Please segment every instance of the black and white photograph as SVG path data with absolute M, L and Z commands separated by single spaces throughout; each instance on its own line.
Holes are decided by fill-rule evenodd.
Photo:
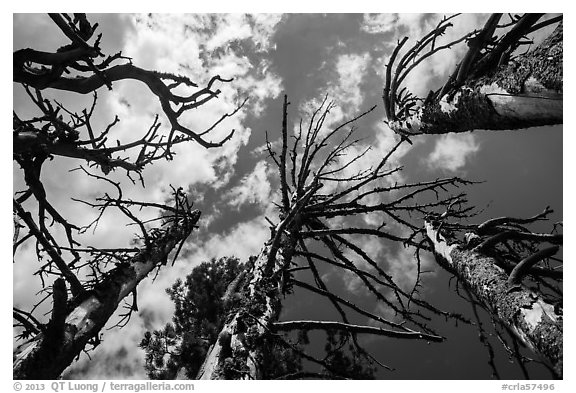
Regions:
M 386 390 L 386 381 L 508 381 L 508 385 L 494 384 L 494 390 L 523 390 L 523 382 L 539 380 L 537 390 L 552 390 L 563 378 L 563 13 L 462 13 L 454 12 L 428 13 L 293 12 L 65 13 L 13 13 L 12 278 L 12 378 L 25 390 L 75 391 L 72 384 L 58 390 L 50 381 L 108 381 L 189 380 L 182 390 L 204 390 L 200 380 L 382 380 L 380 391 Z M 49 10 L 84 10 L 79 2 L 73 7 Z

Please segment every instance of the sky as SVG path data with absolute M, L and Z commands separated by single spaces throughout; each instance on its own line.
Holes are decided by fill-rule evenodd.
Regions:
M 289 123 L 293 128 L 326 93 L 337 105 L 327 122 L 334 125 L 375 105 L 379 106 L 358 124 L 365 145 L 373 148 L 362 162 L 368 166 L 388 151 L 397 138 L 385 125 L 381 99 L 385 63 L 399 38 L 418 39 L 437 24 L 442 14 L 184 14 L 136 15 L 102 14 L 88 16 L 91 22 L 99 22 L 103 52 L 111 54 L 120 50 L 140 67 L 187 75 L 202 86 L 215 74 L 235 80 L 221 86 L 221 97 L 185 116 L 183 122 L 202 131 L 248 96 L 249 103 L 215 130 L 214 140 L 235 129 L 235 135 L 221 148 L 207 150 L 196 144 L 180 145 L 172 162 L 158 162 L 144 170 L 145 187 L 132 185 L 123 173 L 113 173 L 113 178 L 123 183 L 126 197 L 163 202 L 171 185 L 188 189 L 202 215 L 199 229 L 190 236 L 176 265 L 162 269 L 153 283 L 148 278 L 138 289 L 139 312 L 124 329 L 104 330 L 102 344 L 88 357 L 84 355 L 65 373 L 67 378 L 143 379 L 143 352 L 136 347 L 146 330 L 158 329 L 170 320 L 173 309 L 165 289 L 201 262 L 217 257 L 233 255 L 243 259 L 257 254 L 270 235 L 265 217 L 275 217 L 273 201 L 278 201 L 277 177 L 264 149 L 266 130 L 272 142 L 279 140 L 283 93 L 289 96 Z M 497 216 L 532 216 L 550 204 L 555 211 L 552 221 L 563 220 L 563 143 L 562 126 L 515 131 L 485 131 L 414 138 L 414 146 L 401 148 L 392 158 L 405 168 L 401 177 L 408 181 L 456 175 L 483 182 L 466 189 L 471 204 L 487 209 L 479 219 Z M 366 339 L 376 357 L 397 371 L 378 371 L 379 379 L 490 379 L 485 349 L 479 341 L 475 328 L 438 320 L 437 329 L 449 339 L 440 345 L 383 339 Z M 146 132 L 159 108 L 158 101 L 138 82 L 115 83 L 111 92 L 100 89 L 94 127 L 105 127 L 117 113 L 121 120 L 112 135 L 122 141 Z M 43 168 L 43 181 L 49 197 L 63 215 L 78 224 L 88 224 L 96 214 L 70 198 L 94 198 L 106 190 L 106 186 L 77 172 L 78 161 L 57 157 Z M 51 51 L 67 42 L 46 14 L 15 14 L 13 18 L 13 49 L 29 47 Z M 466 47 L 456 47 L 435 57 L 413 72 L 406 84 L 415 94 L 424 95 L 432 88 L 438 88 L 462 55 Z M 40 284 L 32 274 L 38 267 L 33 247 L 27 246 L 17 253 L 13 270 L 13 305 L 28 309 L 34 303 Z M 470 313 L 468 304 L 458 297 L 450 278 L 429 256 L 423 263 L 429 272 L 423 296 L 442 307 Z M 414 280 L 414 263 L 411 250 L 367 240 L 361 245 L 379 258 L 386 260 L 395 277 L 409 286 Z M 88 244 L 106 247 L 127 245 L 135 232 L 116 215 L 104 215 L 96 232 L 80 237 Z M 323 315 L 330 318 L 321 305 L 298 291 L 284 303 L 283 319 Z M 484 24 L 487 14 L 465 14 L 458 17 L 444 39 L 457 37 Z M 331 283 L 362 297 L 362 289 L 342 275 L 326 269 L 325 276 Z M 45 94 L 79 110 L 88 104 L 85 97 L 55 92 Z M 21 88 L 13 86 L 14 111 L 27 115 L 33 110 Z M 519 369 L 509 363 L 507 355 L 500 351 L 498 359 L 502 374 L 512 379 L 521 377 Z M 24 188 L 21 169 L 13 164 L 13 191 Z M 535 376 L 550 378 L 541 368 L 534 367 Z

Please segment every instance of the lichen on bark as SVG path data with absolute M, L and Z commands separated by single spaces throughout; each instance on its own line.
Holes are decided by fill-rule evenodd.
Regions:
M 415 112 L 404 107 L 398 114 L 389 115 L 388 125 L 393 130 L 402 135 L 457 133 L 475 130 L 514 130 L 538 126 L 563 124 L 563 26 L 561 22 L 551 35 L 532 51 L 519 55 L 500 65 L 495 63 L 480 72 L 471 70 L 465 79 L 458 84 L 431 94 Z M 397 99 L 392 97 L 385 99 L 385 103 Z
M 562 316 L 555 312 L 553 305 L 545 301 L 541 295 L 523 286 L 512 286 L 507 282 L 508 276 L 504 270 L 498 267 L 494 258 L 457 245 L 451 250 L 449 264 L 465 286 L 471 290 L 491 313 L 507 326 L 532 350 L 537 353 L 552 366 L 558 376 L 562 377 L 563 339 L 563 323 Z
M 511 94 L 520 94 L 526 92 L 526 82 L 532 77 L 542 84 L 544 88 L 562 93 L 563 89 L 563 23 L 560 23 L 549 37 L 546 38 L 537 48 L 510 61 L 493 72 L 473 82 L 473 86 L 484 85 L 497 84 Z

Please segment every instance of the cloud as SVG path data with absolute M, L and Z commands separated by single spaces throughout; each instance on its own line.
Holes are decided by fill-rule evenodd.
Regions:
M 258 254 L 262 248 L 264 244 L 270 237 L 270 230 L 261 217 L 258 217 L 250 221 L 239 223 L 223 236 L 215 235 L 207 243 L 203 245 L 203 251 L 207 257 L 211 258 L 226 255 L 232 255 L 237 257 L 244 261 L 250 256 Z
M 268 51 L 272 49 L 276 49 L 276 44 L 272 44 L 270 39 L 275 31 L 277 26 L 281 21 L 284 15 L 280 14 L 275 14 L 257 13 L 255 14 L 247 15 L 247 17 L 253 27 L 252 35 L 252 39 L 257 46 L 259 48 L 264 51 Z
M 407 292 L 411 291 L 416 282 L 418 271 L 417 259 L 413 248 L 400 247 L 394 252 L 389 252 L 384 258 L 388 267 L 388 271 L 393 278 L 395 283 L 402 289 Z M 425 252 L 420 252 L 420 270 L 429 272 L 434 265 L 434 261 L 430 254 Z
M 364 15 L 362 30 L 371 33 L 391 33 L 392 39 L 382 41 L 380 49 L 387 54 L 374 63 L 375 71 L 384 78 L 387 63 L 398 40 L 408 36 L 408 40 L 398 55 L 397 61 L 420 39 L 435 28 L 444 15 L 440 14 L 425 14 L 409 13 L 406 14 Z M 408 74 L 403 84 L 410 91 L 418 96 L 426 96 L 429 90 L 439 88 L 461 59 L 467 48 L 466 43 L 460 43 L 437 53 L 425 60 Z M 440 46 L 455 40 L 476 29 L 482 27 L 487 18 L 487 14 L 469 14 L 461 14 L 452 20 L 453 26 L 447 29 L 444 35 L 438 38 L 436 42 L 436 47 Z
M 392 150 L 399 143 L 399 137 L 381 120 L 372 124 L 370 131 L 374 138 L 351 146 L 340 156 L 337 165 L 346 168 L 339 176 L 344 177 L 350 177 L 370 168 L 374 169 Z M 413 147 L 406 143 L 402 143 L 396 149 L 388 158 L 383 168 L 384 171 L 393 169 L 401 165 L 402 159 Z M 405 181 L 401 171 L 397 171 L 379 180 L 380 185 L 397 183 L 401 183 Z M 377 214 L 365 216 L 366 223 L 371 224 L 375 224 L 374 220 L 378 220 Z M 362 201 L 366 202 L 377 203 L 382 200 L 376 195 L 371 198 L 367 198 Z M 423 139 L 415 138 L 412 143 L 416 145 L 423 143 Z M 326 192 L 331 191 L 329 182 L 325 187 Z M 366 187 L 362 187 L 359 191 L 366 191 Z
M 276 26 L 280 21 L 283 15 L 279 14 L 255 14 L 251 15 L 243 14 L 215 14 L 211 16 L 213 26 L 218 26 L 218 30 L 213 34 L 206 44 L 207 50 L 214 50 L 230 42 L 247 39 L 251 40 L 255 46 L 255 50 L 260 51 L 268 51 L 270 48 L 270 38 Z
M 244 124 L 249 112 L 253 117 L 256 113 L 252 109 L 256 107 L 261 111 L 264 107 L 264 101 L 279 94 L 281 81 L 278 76 L 268 70 L 269 63 L 245 53 L 267 51 L 276 25 L 281 19 L 276 15 L 263 15 L 252 17 L 241 15 L 179 15 L 162 14 L 151 16 L 95 16 L 94 21 L 104 20 L 107 28 L 103 33 L 103 44 L 125 43 L 124 54 L 133 57 L 136 65 L 146 68 L 185 74 L 202 86 L 219 70 L 228 70 L 230 74 L 221 76 L 237 78 L 231 83 L 218 86 L 222 91 L 218 98 L 183 116 L 182 123 L 198 132 L 205 130 L 226 113 L 230 113 L 245 96 L 251 95 L 250 104 L 222 123 L 208 139 L 217 140 L 228 134 L 232 128 L 236 130 L 234 137 L 220 148 L 208 150 L 193 142 L 175 146 L 174 160 L 169 162 L 160 161 L 146 168 L 143 173 L 146 187 L 133 186 L 122 171 L 118 170 L 107 176 L 112 180 L 120 182 L 123 186 L 124 197 L 153 202 L 164 202 L 170 190 L 169 185 L 187 187 L 199 183 L 219 187 L 225 185 L 233 174 L 240 148 L 247 144 L 252 130 Z M 104 129 L 117 113 L 120 118 L 119 124 L 110 131 L 109 139 L 123 142 L 136 140 L 147 132 L 156 113 L 162 113 L 156 98 L 141 82 L 115 82 L 113 92 L 100 91 L 93 126 L 95 130 Z M 114 187 L 78 172 L 66 173 L 83 162 L 58 157 L 44 165 L 42 178 L 49 199 L 64 217 L 70 217 L 74 224 L 85 225 L 95 217 L 96 212 L 81 204 L 69 202 L 71 197 L 90 201 L 107 191 L 114 192 Z M 101 230 L 87 238 L 93 246 L 108 245 L 110 241 L 128 242 L 134 231 L 126 231 L 117 214 L 101 219 Z M 48 17 L 31 15 L 33 23 L 19 21 L 18 26 L 28 25 L 30 29 L 14 31 L 22 37 L 16 41 L 29 42 L 33 35 L 37 40 L 29 45 L 50 49 L 54 48 L 54 38 L 62 34 L 43 34 L 39 29 L 52 24 Z M 62 102 L 82 106 L 87 102 L 83 96 L 65 93 L 47 91 L 46 95 Z M 14 164 L 14 190 L 25 189 L 21 170 Z M 237 27 L 242 45 L 236 48 L 226 47 L 235 39 L 231 27 Z M 15 102 L 15 111 L 30 111 L 29 99 Z M 167 132 L 168 121 L 162 117 L 160 131 Z M 210 42 L 210 49 L 227 49 L 214 54 L 207 49 L 206 42 Z M 15 96 L 22 96 L 21 89 L 16 89 Z M 109 236 L 112 231 L 121 236 Z M 113 31 L 114 35 L 108 35 L 108 29 Z
M 67 379 L 145 379 L 144 362 L 144 351 L 139 349 L 138 345 L 146 330 L 159 329 L 172 318 L 174 306 L 165 290 L 178 279 L 182 279 L 202 262 L 225 256 L 234 256 L 245 262 L 250 256 L 259 254 L 270 233 L 262 218 L 258 218 L 237 224 L 224 234 L 214 234 L 204 243 L 197 242 L 197 237 L 188 243 L 173 267 L 161 269 L 154 282 L 147 280 L 143 281 L 138 289 L 138 300 L 139 312 L 133 315 L 129 323 L 121 329 L 115 328 L 104 333 L 102 343 L 89 359 L 84 355 L 67 370 Z M 113 316 L 106 326 L 111 328 L 118 319 Z
M 341 54 L 336 57 L 334 61 L 334 77 L 327 84 L 324 90 L 329 99 L 335 103 L 335 107 L 330 111 L 330 115 L 327 119 L 324 128 L 325 133 L 340 122 L 357 115 L 364 100 L 364 92 L 362 85 L 364 79 L 368 68 L 372 59 L 369 53 L 366 52 L 362 54 Z M 311 113 L 320 105 L 322 97 L 315 97 L 303 103 L 300 107 L 301 111 Z
M 96 352 L 90 354 L 91 358 L 83 353 L 78 361 L 76 362 L 63 373 L 63 379 L 84 379 L 88 380 L 109 379 L 138 380 L 147 379 L 146 373 L 143 366 L 145 354 L 144 350 L 136 347 L 142 338 L 141 332 L 143 328 L 140 322 L 133 321 L 123 329 L 119 330 L 114 330 L 115 334 L 108 334 L 104 335 L 104 339 L 98 347 Z
M 395 36 L 406 35 L 414 39 L 418 39 L 424 34 L 429 32 L 425 29 L 433 28 L 443 15 L 427 13 L 388 13 L 386 14 L 364 14 L 361 30 L 371 34 L 393 33 Z M 397 40 L 393 39 L 387 45 L 393 46 Z M 392 37 L 395 38 L 402 38 L 400 37 Z
M 267 206 L 270 200 L 271 186 L 268 177 L 269 170 L 268 165 L 265 161 L 259 161 L 256 165 L 253 171 L 242 178 L 239 185 L 231 189 L 228 193 L 228 205 L 238 208 L 243 204 L 247 203 L 256 204 Z
M 372 34 L 387 33 L 393 31 L 396 27 L 398 19 L 398 14 L 392 14 L 388 13 L 386 14 L 364 14 L 363 18 L 363 22 L 361 26 L 361 30 Z
M 140 16 L 135 18 L 134 29 L 129 32 L 124 52 L 133 57 L 139 66 L 186 75 L 203 87 L 215 75 L 235 79 L 230 83 L 216 85 L 221 91 L 218 97 L 196 110 L 186 112 L 182 117 L 182 124 L 199 133 L 207 129 L 225 114 L 232 112 L 245 97 L 250 97 L 249 103 L 232 118 L 228 118 L 204 139 L 212 141 L 220 140 L 232 130 L 236 130 L 233 138 L 220 148 L 207 150 L 193 143 L 180 145 L 176 149 L 176 162 L 158 163 L 151 171 L 152 183 L 164 186 L 171 184 L 185 185 L 199 182 L 210 183 L 217 187 L 223 186 L 233 173 L 239 149 L 248 142 L 252 130 L 243 124 L 248 114 L 259 116 L 264 108 L 264 101 L 279 95 L 281 82 L 278 76 L 268 70 L 269 63 L 257 55 L 268 50 L 270 37 L 280 18 L 274 16 L 257 18 L 250 18 L 245 15 L 198 15 L 194 14 L 180 15 L 163 14 L 150 17 Z M 109 103 L 112 113 L 123 111 L 121 137 L 127 135 L 131 137 L 143 132 L 142 118 L 149 118 L 151 123 L 153 113 L 162 113 L 157 102 L 131 84 L 119 85 Z M 126 113 L 124 102 L 130 103 L 130 111 Z
M 279 96 L 282 91 L 282 86 L 279 78 L 272 73 L 267 72 L 269 66 L 267 61 L 264 60 L 260 62 L 259 67 L 261 71 L 258 72 L 262 74 L 257 77 L 249 75 L 235 82 L 235 86 L 241 91 L 247 93 L 244 95 L 251 97 L 250 104 L 252 116 L 260 116 L 266 108 L 264 104 L 267 99 Z
M 338 104 L 347 107 L 346 114 L 350 115 L 358 110 L 363 101 L 363 92 L 361 88 L 361 84 L 366 74 L 367 69 L 371 60 L 370 53 L 366 52 L 362 54 L 343 54 L 339 56 L 336 61 L 336 70 L 338 77 L 337 81 L 328 89 L 332 91 L 330 95 L 334 97 Z
M 352 242 L 359 247 L 364 252 L 374 261 L 377 263 L 382 257 L 386 253 L 387 249 L 381 239 L 369 236 L 355 236 Z M 355 273 L 344 270 L 345 277 L 344 280 L 347 291 L 356 295 L 362 294 L 366 295 L 369 294 L 369 289 L 362 280 Z M 377 273 L 373 267 L 364 259 L 352 251 L 348 249 L 344 254 L 346 258 L 353 262 L 357 268 L 373 273 L 377 275 Z M 330 273 L 337 274 L 341 274 L 342 269 L 338 268 L 334 268 Z
M 436 142 L 434 149 L 427 158 L 426 162 L 430 169 L 439 169 L 451 172 L 455 172 L 462 169 L 473 156 L 476 153 L 480 150 L 480 145 L 477 141 L 473 133 L 453 134 L 442 135 Z

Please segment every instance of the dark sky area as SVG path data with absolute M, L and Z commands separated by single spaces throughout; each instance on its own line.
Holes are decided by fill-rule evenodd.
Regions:
M 156 164 L 145 173 L 146 188 L 132 186 L 122 173 L 113 175 L 125 185 L 128 195 L 162 201 L 169 183 L 190 190 L 203 214 L 200 230 L 192 235 L 175 267 L 162 270 L 155 283 L 146 282 L 138 291 L 140 311 L 127 327 L 104 332 L 103 343 L 88 359 L 84 355 L 70 370 L 67 378 L 144 378 L 143 352 L 136 347 L 145 330 L 160 328 L 171 319 L 172 308 L 164 289 L 204 260 L 232 254 L 244 259 L 258 253 L 270 234 L 264 216 L 274 217 L 273 200 L 278 200 L 277 179 L 264 151 L 266 130 L 272 142 L 280 137 L 282 94 L 289 95 L 289 122 L 293 127 L 326 93 L 340 108 L 332 113 L 335 124 L 375 105 L 380 106 L 358 124 L 359 132 L 376 157 L 392 147 L 396 136 L 385 126 L 381 98 L 385 63 L 398 39 L 407 34 L 415 40 L 436 24 L 442 15 L 291 14 L 282 16 L 204 15 L 90 15 L 91 22 L 99 22 L 104 51 L 110 53 L 121 50 L 140 67 L 186 74 L 202 85 L 214 74 L 236 78 L 231 84 L 223 85 L 220 100 L 190 115 L 187 121 L 201 130 L 248 95 L 249 104 L 221 126 L 221 136 L 234 127 L 236 134 L 221 150 L 206 151 L 195 145 L 181 149 L 173 162 Z M 561 126 L 516 131 L 482 132 L 417 137 L 413 147 L 399 150 L 394 162 L 405 167 L 401 174 L 408 182 L 455 175 L 482 182 L 465 188 L 470 203 L 486 210 L 474 219 L 478 222 L 500 215 L 526 217 L 540 212 L 549 204 L 555 211 L 551 221 L 563 220 L 563 134 Z M 378 379 L 491 379 L 487 350 L 479 340 L 476 327 L 442 319 L 431 323 L 447 339 L 443 344 L 369 337 L 362 338 L 374 356 L 396 371 L 378 370 Z M 116 83 L 113 92 L 99 91 L 100 128 L 109 122 L 117 112 L 121 118 L 115 137 L 122 138 L 146 131 L 159 107 L 155 99 L 136 83 Z M 90 198 L 100 194 L 103 186 L 66 171 L 79 165 L 71 160 L 57 158 L 46 167 L 43 179 L 49 195 L 65 214 L 82 222 L 92 216 L 85 207 L 70 203 L 70 196 Z M 18 14 L 14 16 L 14 49 L 29 47 L 53 51 L 65 41 L 46 15 Z M 421 296 L 438 307 L 472 316 L 470 305 L 456 291 L 456 282 L 428 257 Z M 417 69 L 406 84 L 421 96 L 439 84 L 450 73 L 464 47 L 443 52 Z M 34 289 L 41 285 L 31 275 L 37 267 L 33 247 L 19 251 L 14 268 L 14 304 L 25 308 L 34 303 Z M 303 318 L 328 319 L 336 317 L 328 304 L 298 290 L 286 300 L 281 319 Z M 414 279 L 414 262 L 411 251 L 396 245 L 386 245 L 378 257 L 407 282 Z M 90 244 L 127 243 L 133 233 L 108 216 L 94 236 L 85 238 Z M 456 19 L 445 39 L 453 38 L 484 24 L 486 15 L 466 14 Z M 521 372 L 493 336 L 498 368 L 505 379 L 523 378 Z M 321 272 L 336 291 L 347 291 L 346 278 L 324 267 Z M 14 110 L 25 114 L 31 108 L 21 87 L 14 86 Z M 367 309 L 374 308 L 375 302 L 360 291 L 353 296 Z M 538 364 L 529 366 L 535 378 L 547 379 L 552 376 Z M 23 187 L 21 170 L 13 165 L 14 191 Z M 67 95 L 69 105 L 87 105 L 79 97 Z M 484 314 L 482 319 L 487 330 L 492 332 L 490 320 Z M 51 93 L 54 98 L 66 99 L 62 93 Z

